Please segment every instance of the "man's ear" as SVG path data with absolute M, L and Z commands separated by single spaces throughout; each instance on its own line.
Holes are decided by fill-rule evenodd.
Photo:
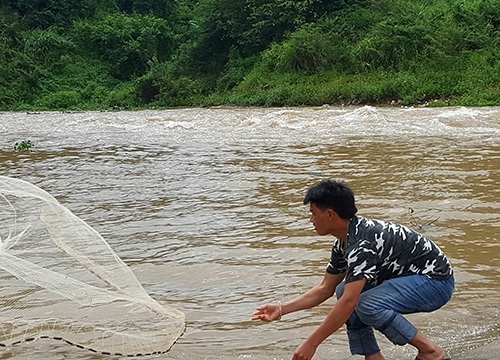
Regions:
M 338 215 L 333 209 L 329 208 L 327 210 L 329 219 L 332 220 L 332 219 L 334 220 L 338 218 L 339 217 Z

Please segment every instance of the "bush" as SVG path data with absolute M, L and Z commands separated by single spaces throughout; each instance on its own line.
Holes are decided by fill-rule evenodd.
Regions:
M 111 90 L 106 98 L 103 103 L 105 108 L 120 109 L 129 109 L 139 107 L 140 101 L 138 98 L 136 90 L 135 84 L 131 82 L 129 83 L 123 83 Z
M 52 65 L 54 61 L 58 61 L 63 54 L 74 52 L 76 50 L 76 46 L 72 41 L 61 35 L 54 29 L 40 30 L 42 29 L 34 29 L 28 31 L 23 34 L 24 40 L 24 52 L 37 60 L 41 63 L 47 65 Z
M 77 91 L 71 90 L 63 90 L 61 91 L 53 92 L 46 95 L 36 100 L 35 105 L 37 108 L 47 110 L 60 110 L 77 109 L 81 101 L 80 95 Z

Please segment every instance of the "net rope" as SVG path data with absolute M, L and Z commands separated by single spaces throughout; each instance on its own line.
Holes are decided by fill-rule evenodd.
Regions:
M 185 330 L 185 316 L 180 310 L 160 304 L 149 296 L 132 271 L 117 255 L 99 234 L 45 191 L 23 180 L 0 176 L 0 289 L 0 347 L 7 347 L 23 342 L 46 338 L 62 340 L 69 344 L 95 352 L 104 354 L 132 356 L 166 353 Z

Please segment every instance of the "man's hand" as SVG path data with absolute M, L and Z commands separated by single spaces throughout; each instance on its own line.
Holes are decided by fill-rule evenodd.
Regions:
M 311 360 L 314 355 L 316 351 L 317 347 L 311 344 L 306 340 L 306 341 L 301 344 L 295 351 L 293 355 L 292 360 Z
M 256 309 L 256 311 L 252 316 L 252 320 L 259 320 L 263 321 L 268 322 L 279 319 L 281 314 L 280 313 L 280 309 L 279 304 L 267 304 L 263 306 Z

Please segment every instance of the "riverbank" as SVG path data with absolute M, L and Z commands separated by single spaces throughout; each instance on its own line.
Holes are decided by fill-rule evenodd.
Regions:
M 118 4 L 89 0 L 71 6 L 49 3 L 42 6 L 6 4 L 0 15 L 0 110 L 10 111 L 136 109 L 213 106 L 218 105 L 254 106 L 388 105 L 422 106 L 500 106 L 500 7 L 497 0 L 447 1 L 404 0 L 393 2 L 358 1 L 354 2 L 292 1 L 255 3 L 247 0 L 186 1 L 148 4 L 128 2 Z
M 440 72 L 430 68 L 423 68 L 413 71 L 378 70 L 359 74 L 347 74 L 334 71 L 321 71 L 315 74 L 270 72 L 264 73 L 258 67 L 254 70 L 232 89 L 224 91 L 216 89 L 210 92 L 198 91 L 193 84 L 196 80 L 185 79 L 176 85 L 177 90 L 159 91 L 154 99 L 146 103 L 138 92 L 135 82 L 124 83 L 117 89 L 111 89 L 97 99 L 85 97 L 85 92 L 80 89 L 51 93 L 34 100 L 30 103 L 12 104 L 12 108 L 1 110 L 26 111 L 59 110 L 66 111 L 163 109 L 174 108 L 219 106 L 310 107 L 327 105 L 336 106 L 348 106 L 352 105 L 433 107 L 458 106 L 480 107 L 485 106 L 500 106 L 500 80 L 495 82 L 495 77 L 488 73 L 488 69 L 471 69 L 469 65 L 462 64 L 459 68 Z

